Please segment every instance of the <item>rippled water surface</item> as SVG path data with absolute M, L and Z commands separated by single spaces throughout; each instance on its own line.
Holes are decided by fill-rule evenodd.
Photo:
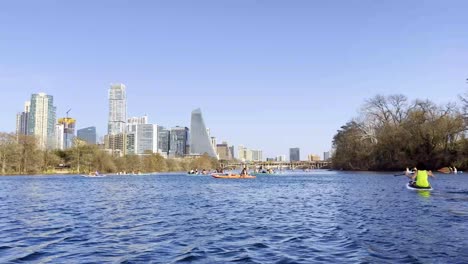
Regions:
M 410 191 L 405 188 L 406 178 L 382 173 L 338 173 L 326 171 L 315 171 L 307 174 L 296 173 L 288 175 L 260 176 L 255 179 L 216 179 L 206 176 L 190 176 L 179 174 L 165 174 L 146 176 L 112 176 L 101 178 L 87 178 L 79 176 L 42 176 L 0 177 L 0 262 L 101 263 L 176 263 L 180 262 L 213 263 L 239 262 L 246 263 L 468 263 L 468 174 L 456 175 L 440 175 L 431 181 L 435 190 L 431 192 Z

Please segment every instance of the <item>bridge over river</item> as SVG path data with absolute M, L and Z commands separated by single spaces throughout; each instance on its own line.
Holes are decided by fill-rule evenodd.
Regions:
M 254 168 L 275 169 L 291 169 L 289 170 L 298 169 L 313 169 L 330 168 L 332 162 L 328 161 L 297 161 L 289 162 L 267 161 L 252 161 L 248 162 L 234 161 L 221 161 L 221 167 L 228 169 L 239 169 L 245 167 L 252 169 Z

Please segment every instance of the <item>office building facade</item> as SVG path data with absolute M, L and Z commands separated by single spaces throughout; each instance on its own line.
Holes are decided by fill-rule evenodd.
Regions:
M 127 137 L 126 133 L 119 133 L 121 134 L 110 135 L 106 135 L 104 144 L 106 149 L 110 150 L 111 154 L 117 156 L 122 156 L 126 155 L 127 145 Z
M 127 138 L 127 154 L 139 155 L 157 153 L 158 151 L 158 126 L 154 124 L 134 124 L 128 125 Z
M 290 148 L 290 161 L 292 162 L 296 161 L 300 161 L 300 149 L 298 148 Z
M 166 129 L 162 126 L 159 126 L 158 129 L 158 152 L 167 156 L 169 154 L 170 146 L 170 140 L 171 142 L 170 134 L 170 130 Z
M 188 154 L 189 143 L 188 141 L 189 133 L 189 129 L 186 127 L 175 127 L 171 129 L 170 134 L 169 155 L 171 157 L 182 157 Z
M 229 147 L 227 143 L 225 142 L 221 143 L 223 144 L 217 144 L 217 146 L 216 146 L 218 158 L 221 160 L 230 160 L 234 157 L 231 156 L 231 152 Z
M 77 138 L 84 141 L 88 144 L 92 145 L 97 144 L 97 138 L 96 127 L 92 126 L 94 127 L 89 127 L 77 130 Z
M 42 93 L 38 93 L 31 96 L 30 112 L 28 118 L 28 135 L 32 135 L 36 137 L 38 144 L 39 148 L 43 149 L 50 148 L 54 148 L 55 138 L 54 139 L 56 120 L 56 108 L 53 104 L 53 96 Z
M 263 151 L 261 150 L 252 150 L 252 161 L 263 161 Z

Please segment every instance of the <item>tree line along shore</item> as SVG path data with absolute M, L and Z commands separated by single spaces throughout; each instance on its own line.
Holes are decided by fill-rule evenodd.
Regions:
M 64 150 L 39 150 L 35 137 L 31 136 L 23 135 L 18 136 L 13 133 L 0 133 L 0 175 L 25 175 L 48 174 L 61 174 L 65 173 L 76 174 L 87 174 L 97 171 L 101 173 L 121 173 L 119 172 L 134 173 L 170 172 L 183 171 L 188 171 L 195 168 L 200 169 L 212 170 L 219 168 L 220 164 L 217 160 L 206 155 L 191 159 L 167 159 L 158 154 L 149 154 L 140 156 L 136 155 L 128 155 L 121 157 L 116 157 L 101 149 L 96 145 L 89 145 L 81 141 L 70 149 Z
M 467 170 L 468 166 L 468 92 L 458 97 L 456 101 L 440 106 L 429 100 L 418 99 L 410 102 L 405 95 L 392 95 L 386 96 L 378 95 L 366 100 L 359 111 L 359 115 L 348 122 L 339 129 L 333 139 L 334 154 L 332 158 L 332 165 L 334 169 L 352 170 L 366 170 L 395 171 L 414 166 L 419 163 L 425 164 L 426 169 L 436 170 L 445 167 L 454 167 Z

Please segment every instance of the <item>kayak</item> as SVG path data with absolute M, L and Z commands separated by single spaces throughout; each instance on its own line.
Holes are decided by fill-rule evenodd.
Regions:
M 256 176 L 248 175 L 230 174 L 231 175 L 219 174 L 212 174 L 211 176 L 215 178 L 230 179 L 241 179 L 256 178 Z
M 429 191 L 433 190 L 432 186 L 426 187 L 419 187 L 412 185 L 412 182 L 408 182 L 406 185 L 407 189 L 412 190 L 424 190 Z

